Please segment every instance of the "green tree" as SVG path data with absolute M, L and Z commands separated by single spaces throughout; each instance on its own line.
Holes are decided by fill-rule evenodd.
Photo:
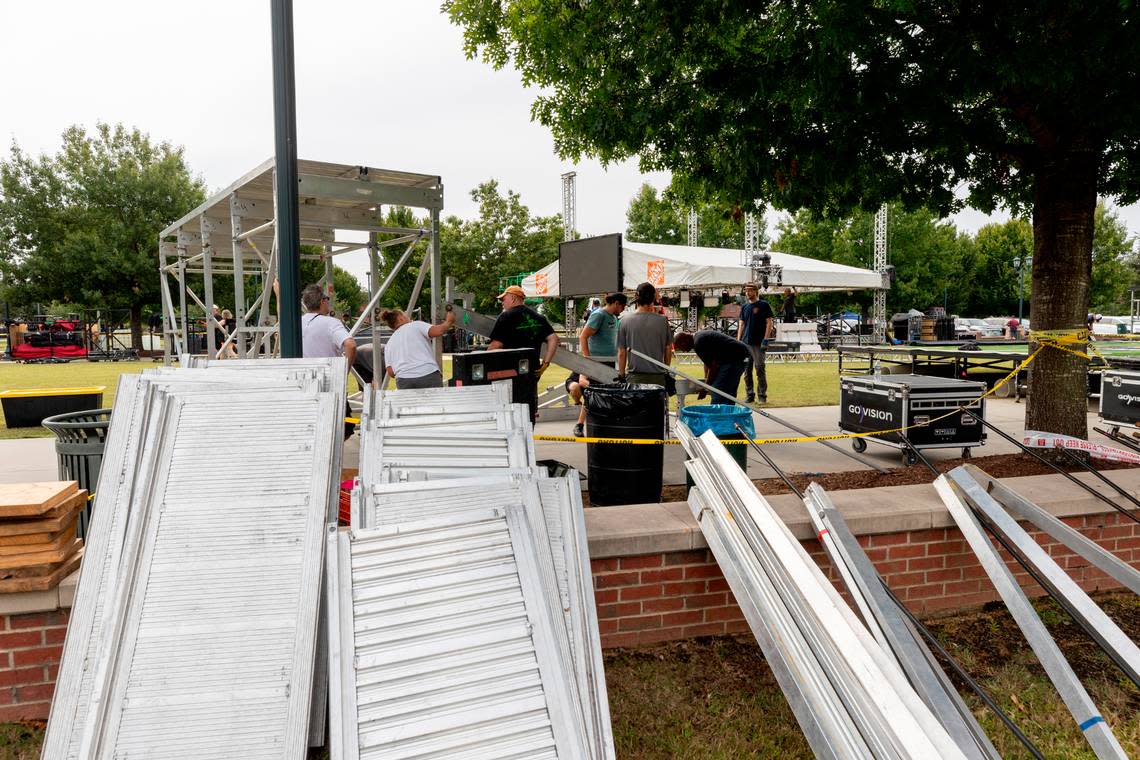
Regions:
M 463 220 L 451 215 L 442 223 L 440 232 L 443 269 L 454 277 L 464 289 L 475 293 L 477 309 L 495 311 L 500 279 L 537 270 L 557 259 L 559 243 L 563 235 L 561 215 L 535 216 L 521 201 L 518 193 L 510 190 L 501 193 L 497 180 L 488 180 L 471 191 L 471 197 L 479 204 L 478 218 Z
M 888 312 L 899 312 L 914 308 L 922 310 L 945 305 L 950 312 L 958 311 L 969 288 L 963 288 L 961 278 L 963 258 L 969 243 L 968 237 L 958 232 L 953 224 L 924 209 L 905 211 L 900 204 L 892 204 L 888 216 L 888 240 L 889 260 L 895 268 L 895 282 L 887 296 Z M 803 208 L 778 225 L 779 237 L 773 248 L 782 252 L 864 268 L 872 266 L 874 213 L 861 210 L 845 218 L 830 218 Z M 818 304 L 823 311 L 832 312 L 847 308 L 870 310 L 871 293 L 862 293 L 805 294 L 801 302 L 807 307 Z
M 1016 314 L 1019 294 L 1019 274 L 1013 263 L 1016 258 L 1024 259 L 1033 253 L 1033 236 L 1031 224 L 1027 220 L 1015 218 L 1003 223 L 991 223 L 980 228 L 975 235 L 972 247 L 964 263 L 962 283 L 967 299 L 961 314 L 977 317 L 1011 315 Z M 1024 277 L 1025 316 L 1032 318 L 1030 309 L 1031 281 L 1027 270 Z
M 61 150 L 54 156 L 31 157 L 13 143 L 8 161 L 0 162 L 0 267 L 9 299 L 18 304 L 56 300 L 79 306 L 130 309 L 133 346 L 141 349 L 141 320 L 144 308 L 159 303 L 158 232 L 171 221 L 180 217 L 204 200 L 205 187 L 185 163 L 182 149 L 165 142 L 155 144 L 140 130 L 98 123 L 93 135 L 76 125 L 63 132 Z
M 717 200 L 688 203 L 682 200 L 678 188 L 672 184 L 660 194 L 646 182 L 631 200 L 627 212 L 626 238 L 633 241 L 652 243 L 684 245 L 688 239 L 688 210 L 696 207 L 698 215 L 698 245 L 704 247 L 744 249 L 744 214 L 738 206 L 731 206 Z M 757 210 L 761 247 L 769 242 L 765 220 L 761 211 Z
M 955 190 L 965 187 L 970 205 L 988 211 L 999 205 L 1031 210 L 1034 232 L 1033 325 L 1047 329 L 1082 328 L 1089 301 L 1094 212 L 1098 194 L 1130 204 L 1140 198 L 1140 54 L 1135 2 L 1009 2 L 996 8 L 952 0 L 867 2 L 730 3 L 714 0 L 583 3 L 576 0 L 446 0 L 443 8 L 464 31 L 467 52 L 500 67 L 512 63 L 538 94 L 531 113 L 553 131 L 556 149 L 569 159 L 591 154 L 606 162 L 638 156 L 645 170 L 670 170 L 684 181 L 710 186 L 738 204 L 758 197 L 780 209 L 808 208 L 839 214 L 897 199 L 946 214 L 961 205 Z M 1047 350 L 1035 361 L 1025 421 L 1032 429 L 1086 435 L 1085 362 L 1069 353 Z
M 1107 208 L 1104 203 L 1099 203 L 1096 209 L 1093 248 L 1091 282 L 1090 311 L 1107 314 L 1120 315 L 1130 313 L 1130 289 L 1135 286 L 1136 278 L 1135 264 L 1137 255 L 1135 238 L 1129 237 L 1127 228 L 1115 212 Z

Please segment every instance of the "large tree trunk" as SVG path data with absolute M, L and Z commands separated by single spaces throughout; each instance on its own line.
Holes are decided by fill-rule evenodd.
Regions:
M 131 347 L 137 351 L 142 351 L 142 333 L 141 306 L 133 304 L 130 308 L 130 321 Z
M 1034 253 L 1032 271 L 1031 322 L 1033 331 L 1077 329 L 1085 327 L 1090 289 L 1098 152 L 1086 147 L 1059 150 L 1045 159 L 1037 169 L 1033 215 Z M 1087 434 L 1087 360 L 1053 348 L 1045 348 L 1030 367 L 1028 400 L 1026 406 L 1026 429 L 1086 438 Z

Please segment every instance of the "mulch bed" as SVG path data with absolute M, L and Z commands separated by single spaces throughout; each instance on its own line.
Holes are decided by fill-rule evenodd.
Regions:
M 829 491 L 850 490 L 888 486 L 931 484 L 936 478 L 924 464 L 919 464 L 891 469 L 884 473 L 868 470 L 844 472 L 795 474 L 789 477 L 801 491 L 811 482 L 816 482 Z M 941 472 L 946 472 L 964 463 L 974 464 L 995 478 L 1004 478 L 1055 473 L 1052 469 L 1027 454 L 1008 454 L 981 457 L 961 458 L 932 462 L 933 466 Z M 792 493 L 787 485 L 778 477 L 753 480 L 761 494 L 770 495 Z M 684 485 L 668 485 L 663 488 L 661 502 L 685 501 L 688 495 Z M 1096 468 L 1102 471 L 1131 468 L 1127 463 L 1096 462 Z M 1075 465 L 1062 465 L 1062 469 L 1073 472 L 1083 471 Z

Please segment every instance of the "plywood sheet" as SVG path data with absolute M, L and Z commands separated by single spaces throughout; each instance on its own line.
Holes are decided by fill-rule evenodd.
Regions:
M 6 484 L 0 484 L 0 518 L 27 517 L 38 517 L 52 510 L 78 491 L 78 487 L 76 481 L 59 481 Z

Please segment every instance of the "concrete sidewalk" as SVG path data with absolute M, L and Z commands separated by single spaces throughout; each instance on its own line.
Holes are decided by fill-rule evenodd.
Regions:
M 55 437 L 0 440 L 0 483 L 12 483 L 54 481 L 58 479 L 57 460 L 54 448 Z

